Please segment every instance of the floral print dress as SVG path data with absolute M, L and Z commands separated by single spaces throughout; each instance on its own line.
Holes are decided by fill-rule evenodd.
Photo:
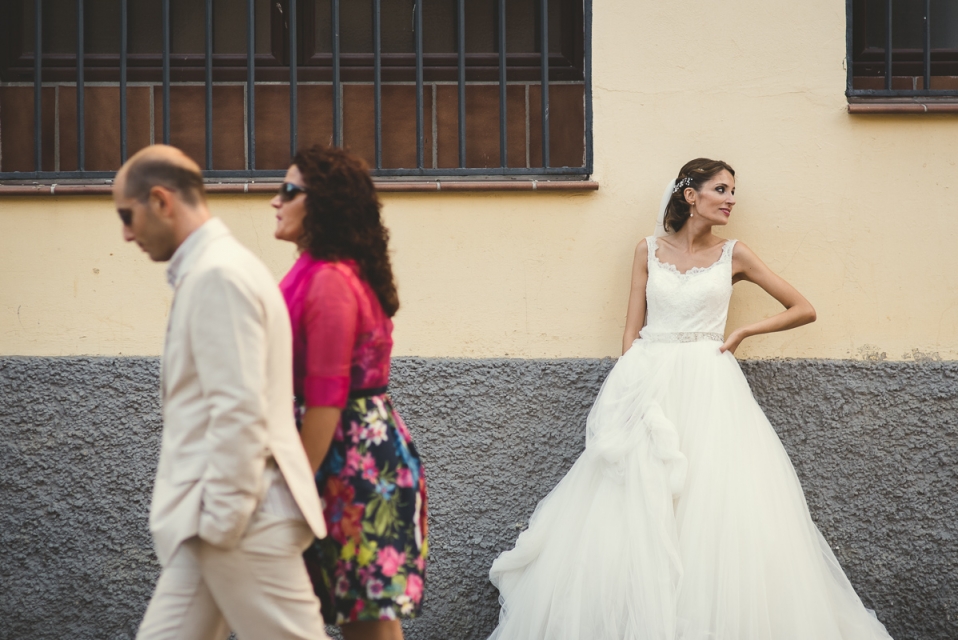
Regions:
M 392 321 L 384 314 L 375 293 L 358 274 L 354 262 L 321 262 L 304 253 L 280 284 L 290 310 L 294 344 L 294 380 L 298 423 L 308 406 L 335 406 L 344 409 L 329 450 L 316 476 L 329 535 L 317 541 L 303 554 L 327 623 L 413 618 L 421 612 L 428 549 L 427 500 L 424 470 L 409 431 L 393 407 L 387 391 L 390 364 Z

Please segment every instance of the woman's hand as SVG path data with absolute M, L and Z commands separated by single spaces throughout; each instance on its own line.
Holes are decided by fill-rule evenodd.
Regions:
M 731 333 L 719 349 L 720 353 L 730 352 L 734 354 L 736 349 L 747 336 L 745 332 L 741 330 L 736 330 Z

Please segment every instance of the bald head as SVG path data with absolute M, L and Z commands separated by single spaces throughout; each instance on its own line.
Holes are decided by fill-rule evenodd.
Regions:
M 140 202 L 146 202 L 153 187 L 162 187 L 176 193 L 189 206 L 205 203 L 205 193 L 202 174 L 198 165 L 177 148 L 165 145 L 152 145 L 139 151 L 126 162 L 117 174 L 116 185 L 122 188 L 124 197 L 135 199 Z
M 208 220 L 210 216 L 206 203 L 202 175 L 198 166 L 181 151 L 170 146 L 156 145 L 145 148 L 134 155 L 118 172 L 112 189 L 114 203 L 123 224 L 122 231 L 124 240 L 135 242 L 155 261 L 168 261 L 185 239 Z

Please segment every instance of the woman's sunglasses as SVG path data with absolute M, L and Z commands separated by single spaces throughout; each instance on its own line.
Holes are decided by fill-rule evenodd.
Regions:
M 292 183 L 284 182 L 279 186 L 278 194 L 283 202 L 288 202 L 294 199 L 299 193 L 306 193 L 306 189 Z

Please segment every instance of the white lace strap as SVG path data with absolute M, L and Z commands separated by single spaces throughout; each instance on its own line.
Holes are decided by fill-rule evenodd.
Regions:
M 733 253 L 733 248 L 737 241 L 736 239 L 728 239 L 723 248 L 723 252 L 720 261 L 724 262 L 729 261 L 730 263 Z
M 648 253 L 647 260 L 647 267 L 650 271 L 652 265 L 655 261 L 655 255 L 657 248 L 657 242 L 655 236 L 650 236 L 646 238 L 647 244 Z

